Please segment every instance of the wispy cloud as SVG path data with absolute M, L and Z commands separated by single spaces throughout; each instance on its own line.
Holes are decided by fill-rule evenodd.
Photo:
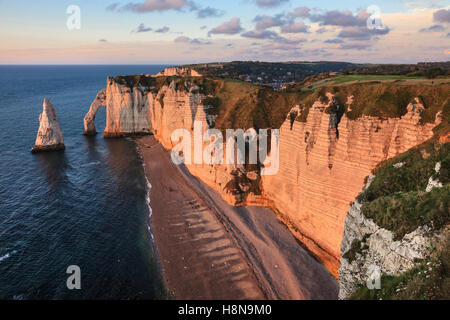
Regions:
M 368 40 L 372 39 L 372 37 L 385 35 L 389 33 L 390 29 L 386 27 L 387 28 L 379 29 L 369 29 L 365 27 L 348 27 L 343 29 L 339 32 L 338 37 L 343 38 L 349 38 L 355 40 Z
M 241 25 L 240 18 L 234 18 L 229 21 L 222 24 L 217 27 L 214 28 L 208 32 L 208 35 L 217 34 L 223 34 L 232 35 L 237 34 L 243 31 L 243 29 Z
M 281 33 L 308 33 L 309 31 L 309 26 L 305 25 L 305 23 L 303 22 L 291 22 L 287 24 L 286 24 L 281 27 Z
M 192 39 L 189 37 L 185 36 L 181 36 L 174 39 L 175 44 L 176 43 L 187 43 L 197 45 L 209 45 L 213 43 L 210 41 L 197 38 Z
M 144 33 L 152 31 L 152 28 L 151 27 L 147 27 L 143 24 L 145 23 L 141 23 L 137 28 L 131 31 L 131 33 Z
M 151 12 L 156 11 L 181 10 L 185 8 L 189 8 L 194 9 L 196 8 L 196 4 L 194 2 L 186 0 L 147 0 L 143 3 L 129 3 L 119 8 L 115 7 L 114 10 L 127 11 L 131 11 L 139 13 Z
M 201 19 L 205 18 L 216 17 L 220 17 L 224 15 L 226 13 L 222 10 L 210 7 L 205 7 L 207 8 L 198 9 L 197 13 L 197 17 Z
M 284 4 L 289 2 L 289 0 L 253 0 L 253 1 L 258 7 L 263 8 L 271 8 L 278 7 Z
M 170 29 L 169 27 L 165 26 L 161 28 L 160 28 L 154 31 L 157 33 L 167 33 Z
M 420 32 L 443 32 L 447 29 L 445 28 L 441 25 L 434 25 L 427 28 L 424 28 L 420 29 Z

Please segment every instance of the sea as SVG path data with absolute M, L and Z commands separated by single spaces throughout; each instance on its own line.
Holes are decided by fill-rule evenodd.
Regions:
M 102 134 L 106 121 L 106 108 L 100 108 L 96 119 L 97 137 L 83 137 L 83 119 L 98 91 L 106 87 L 107 76 L 156 73 L 167 67 L 162 65 L 80 65 L 74 66 L 0 66 L 0 299 L 23 300 L 60 299 L 93 300 L 117 299 L 122 300 L 158 300 L 167 298 L 153 237 L 148 193 L 151 187 L 146 179 L 136 144 L 132 139 L 104 139 Z M 32 154 L 30 151 L 35 142 L 43 100 L 48 97 L 56 109 L 63 133 L 66 147 L 64 152 Z M 77 266 L 80 271 L 74 273 L 69 266 Z M 68 284 L 80 284 L 79 290 Z

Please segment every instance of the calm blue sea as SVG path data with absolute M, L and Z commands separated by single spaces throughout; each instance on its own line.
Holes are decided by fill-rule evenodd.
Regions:
M 82 137 L 84 116 L 97 92 L 106 86 L 106 77 L 127 74 L 155 73 L 166 67 L 152 65 L 134 66 L 0 66 L 0 299 L 165 299 L 166 294 L 159 268 L 152 236 L 147 196 L 148 188 L 142 165 L 134 142 L 128 139 L 114 140 L 105 140 L 101 134 L 95 137 Z M 31 155 L 30 150 L 34 143 L 39 124 L 38 119 L 45 96 L 49 98 L 55 107 L 63 130 L 66 147 L 66 152 Z M 67 277 L 66 270 L 71 264 L 81 267 L 81 290 L 69 291 L 66 286 Z M 106 112 L 104 108 L 99 111 L 96 121 L 98 132 L 105 128 Z

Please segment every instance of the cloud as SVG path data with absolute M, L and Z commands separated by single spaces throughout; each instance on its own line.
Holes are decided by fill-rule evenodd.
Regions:
M 226 34 L 230 35 L 237 34 L 243 31 L 243 28 L 241 27 L 240 18 L 234 18 L 229 21 L 222 24 L 217 27 L 212 29 L 208 33 L 209 37 L 212 34 Z
M 377 36 L 385 35 L 389 33 L 390 29 L 386 27 L 382 29 L 369 29 L 366 27 L 347 27 L 342 29 L 338 35 L 339 38 L 348 38 L 356 40 L 370 40 L 372 37 Z
M 120 3 L 113 3 L 109 5 L 106 8 L 107 11 L 114 11 L 118 8 L 119 4 Z
M 105 39 L 99 39 L 98 42 L 100 42 L 104 43 L 109 42 Z
M 258 7 L 263 8 L 272 8 L 280 6 L 285 3 L 289 2 L 289 0 L 254 0 L 255 3 Z
M 341 44 L 345 42 L 341 39 L 334 38 L 336 39 L 329 39 L 324 41 L 325 43 L 334 44 Z
M 327 28 L 323 27 L 322 27 L 318 29 L 317 28 L 316 33 L 321 34 L 322 34 L 329 31 Z
M 292 12 L 288 13 L 288 16 L 294 18 L 308 18 L 310 15 L 310 9 L 306 7 L 297 7 L 299 8 L 295 8 Z
M 178 38 L 174 39 L 174 42 L 179 43 L 189 42 L 192 40 L 189 37 L 185 36 L 179 36 L 181 37 L 176 37 Z
M 131 33 L 143 33 L 152 31 L 152 28 L 148 27 L 145 27 L 145 26 L 142 22 L 137 28 L 131 31 Z
M 443 32 L 447 29 L 440 25 L 434 25 L 427 28 L 423 28 L 418 31 L 422 32 Z
M 402 0 L 405 4 L 405 5 L 409 7 L 420 8 L 436 8 L 441 7 L 443 6 L 441 4 L 442 0 Z
M 450 9 L 446 10 L 447 9 L 442 9 L 435 12 L 434 11 L 433 18 L 435 22 L 447 23 L 450 23 Z
M 342 11 L 334 10 L 332 11 L 327 11 L 321 14 L 312 15 L 309 17 L 312 22 L 316 22 L 323 26 L 327 25 L 336 26 L 346 27 L 357 26 L 367 26 L 367 20 L 370 15 L 366 10 L 361 10 L 358 14 L 354 15 L 351 11 L 346 11 L 348 10 Z
M 207 29 L 207 26 L 205 25 L 203 26 L 201 26 L 200 29 L 203 30 Z
M 366 43 L 353 43 L 351 44 L 341 44 L 338 48 L 338 49 L 345 50 L 370 50 L 371 48 L 371 46 Z
M 283 25 L 280 30 L 281 30 L 281 33 L 308 33 L 309 31 L 309 26 L 306 25 L 302 22 L 290 22 L 290 23 Z
M 167 33 L 170 29 L 169 27 L 165 26 L 161 28 L 160 28 L 154 31 L 157 33 Z
M 129 3 L 120 8 L 121 11 L 131 11 L 139 13 L 149 12 L 156 11 L 179 10 L 188 7 L 192 9 L 196 9 L 196 5 L 192 1 L 184 0 L 147 0 L 143 3 Z
M 220 17 L 224 15 L 226 13 L 222 10 L 217 9 L 210 7 L 205 7 L 207 8 L 199 9 L 197 13 L 197 17 L 201 19 L 205 18 L 214 17 Z
M 284 15 L 282 14 L 278 14 L 274 16 L 260 15 L 256 16 L 253 20 L 256 24 L 256 30 L 262 30 L 267 29 L 273 27 L 281 26 L 286 23 L 284 20 Z
M 246 38 L 260 39 L 279 40 L 282 38 L 280 35 L 273 31 L 267 30 L 251 30 L 253 31 L 249 31 L 242 34 L 240 35 Z
M 307 39 L 303 38 L 293 37 L 284 37 L 273 31 L 269 30 L 252 30 L 241 34 L 242 37 L 247 38 L 263 40 L 271 40 L 273 45 L 273 43 L 277 43 L 286 45 L 295 46 L 299 45 L 300 43 L 307 42 Z
M 187 43 L 197 45 L 209 45 L 213 43 L 209 41 L 196 38 L 192 39 L 186 36 L 181 36 L 174 39 L 175 44 L 176 43 Z

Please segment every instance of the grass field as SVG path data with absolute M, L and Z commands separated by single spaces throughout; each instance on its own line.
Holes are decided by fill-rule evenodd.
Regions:
M 332 80 L 336 83 L 342 83 L 356 81 L 372 81 L 393 80 L 401 80 L 422 79 L 426 79 L 423 77 L 411 77 L 399 75 L 346 75 L 342 76 L 338 76 Z

